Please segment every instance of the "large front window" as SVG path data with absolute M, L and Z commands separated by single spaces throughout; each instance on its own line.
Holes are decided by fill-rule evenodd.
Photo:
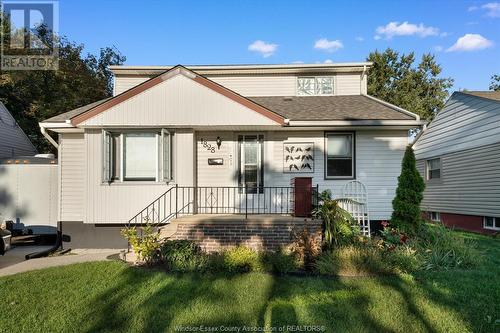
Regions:
M 165 130 L 160 131 L 142 132 L 115 132 L 103 131 L 103 181 L 107 182 L 118 181 L 169 181 L 171 178 L 171 136 L 169 132 Z
M 138 180 L 153 181 L 157 180 L 158 152 L 157 134 L 153 133 L 127 133 L 123 135 L 123 180 Z
M 326 163 L 325 174 L 326 178 L 338 178 L 345 179 L 354 178 L 354 133 L 327 133 L 325 138 L 326 142 Z

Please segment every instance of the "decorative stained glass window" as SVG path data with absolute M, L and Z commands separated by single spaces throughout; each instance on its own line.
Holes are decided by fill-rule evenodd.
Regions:
M 329 95 L 333 95 L 333 77 L 299 77 L 297 83 L 297 91 L 299 96 L 308 96 Z

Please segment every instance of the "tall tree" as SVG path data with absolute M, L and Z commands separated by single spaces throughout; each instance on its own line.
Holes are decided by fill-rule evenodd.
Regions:
M 72 42 L 64 37 L 58 37 L 57 42 L 59 50 L 59 67 L 57 71 L 49 70 L 1 71 L 0 76 L 0 99 L 6 106 L 24 131 L 40 152 L 54 152 L 53 148 L 41 134 L 39 129 L 38 122 L 53 116 L 107 97 L 112 94 L 112 75 L 107 66 L 122 64 L 126 59 L 117 49 L 109 47 L 101 48 L 99 56 L 83 53 L 84 45 Z M 47 30 L 41 25 L 33 33 L 42 40 L 47 37 Z M 1 28 L 5 31 L 9 30 L 8 18 L 3 17 Z
M 420 204 L 423 198 L 423 192 L 425 188 L 425 183 L 417 169 L 415 156 L 411 146 L 407 146 L 402 162 L 402 167 L 400 176 L 398 178 L 398 185 L 396 191 L 396 195 L 392 202 L 393 210 L 391 219 L 391 223 L 400 228 L 406 231 L 412 232 L 416 231 L 421 221 L 421 215 Z
M 491 80 L 490 84 L 489 89 L 493 91 L 500 91 L 500 74 L 496 74 L 498 75 L 493 75 L 491 76 Z
M 452 86 L 453 80 L 450 78 L 441 78 L 440 75 L 442 71 L 440 65 L 436 63 L 434 55 L 424 53 L 419 64 L 415 65 L 415 56 L 413 52 L 406 55 L 388 48 L 383 52 L 376 51 L 369 54 L 367 60 L 373 63 L 368 75 L 368 94 L 381 99 L 417 114 L 423 119 L 432 120 L 438 110 L 443 107 L 448 95 L 448 89 Z

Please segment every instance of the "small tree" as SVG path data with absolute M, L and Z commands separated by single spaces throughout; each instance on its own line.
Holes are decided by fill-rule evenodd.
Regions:
M 391 221 L 393 225 L 402 229 L 415 232 L 421 220 L 420 204 L 423 198 L 423 193 L 425 186 L 424 182 L 416 167 L 416 162 L 414 153 L 412 147 L 408 146 L 403 157 L 401 174 L 398 178 L 398 186 L 396 190 L 396 196 L 392 202 L 393 210 Z

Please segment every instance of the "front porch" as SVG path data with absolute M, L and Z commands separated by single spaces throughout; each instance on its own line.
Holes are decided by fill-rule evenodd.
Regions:
M 196 214 L 198 215 L 185 216 L 174 219 L 167 225 L 161 228 L 161 234 L 162 238 L 177 240 L 183 239 L 197 242 L 204 251 L 210 252 L 219 251 L 226 248 L 242 245 L 258 251 L 277 250 L 292 244 L 294 232 L 299 232 L 306 228 L 312 236 L 321 241 L 322 220 L 275 214 L 252 215 L 222 214 Z

